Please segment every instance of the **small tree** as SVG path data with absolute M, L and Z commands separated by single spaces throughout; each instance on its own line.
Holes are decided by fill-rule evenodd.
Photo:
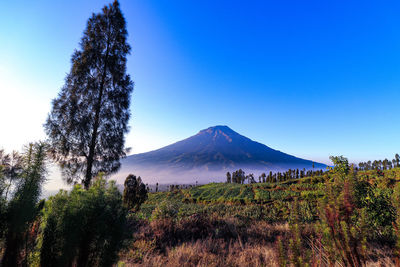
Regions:
M 18 153 L 19 152 L 14 151 L 10 154 L 6 154 L 4 150 L 0 150 L 0 167 L 1 167 L 0 171 L 1 175 L 0 180 L 0 194 L 4 199 L 8 199 L 9 192 L 13 184 L 16 184 L 21 177 L 21 174 L 23 170 L 23 156 Z
M 329 260 L 332 265 L 338 257 L 345 266 L 362 266 L 365 264 L 366 248 L 366 230 L 367 228 L 366 221 L 367 216 L 365 208 L 357 207 L 357 197 L 355 188 L 359 187 L 359 183 L 355 174 L 354 169 L 349 167 L 347 158 L 341 156 L 335 157 L 331 156 L 330 158 L 334 164 L 333 174 L 337 179 L 327 180 L 325 190 L 326 194 L 325 198 L 319 200 L 320 212 L 320 221 L 317 225 L 317 233 L 320 233 L 323 245 L 325 246 L 328 253 Z
M 256 183 L 254 176 L 254 174 L 250 173 L 252 174 L 250 174 L 246 176 L 245 176 L 248 181 L 249 185 L 251 182 L 251 184 Z
M 147 198 L 148 190 L 147 190 L 145 185 L 142 181 L 140 177 L 141 176 L 137 177 L 134 175 L 130 174 L 126 179 L 124 184 L 123 201 L 126 207 L 130 210 L 136 211 L 139 210 L 140 206 Z
M 271 170 L 270 172 L 269 174 L 268 178 L 269 176 L 269 181 L 270 183 L 275 182 L 276 182 L 273 174 Z
M 230 172 L 227 172 L 226 175 L 226 181 L 227 183 L 231 183 L 232 182 L 232 178 Z
M 330 160 L 333 162 L 334 166 L 332 170 L 335 173 L 342 177 L 346 176 L 349 173 L 350 169 L 348 161 L 348 159 L 342 156 L 329 156 Z
M 41 192 L 41 186 L 45 180 L 46 170 L 46 143 L 36 143 L 34 144 L 30 144 L 22 158 L 22 170 L 19 175 L 21 179 L 18 180 L 15 191 L 11 200 L 7 204 L 5 212 L 5 250 L 3 255 L 2 264 L 4 266 L 17 266 L 24 243 L 26 239 L 25 236 L 29 228 L 37 216 L 41 208 L 39 204 L 39 199 Z M 25 255 L 29 252 L 25 251 Z
M 245 182 L 246 178 L 245 172 L 241 169 L 238 170 L 233 172 L 231 177 L 232 183 L 236 183 L 243 184 Z
M 266 174 L 264 173 L 262 173 L 259 178 L 260 182 L 261 184 L 261 182 L 265 183 L 266 181 Z

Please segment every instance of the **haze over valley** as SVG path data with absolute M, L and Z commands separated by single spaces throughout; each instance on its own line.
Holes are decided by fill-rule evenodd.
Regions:
M 179 184 L 184 183 L 188 184 L 197 182 L 202 183 L 225 181 L 227 172 L 235 171 L 241 169 L 248 173 L 253 173 L 257 176 L 262 173 L 285 171 L 289 169 L 304 169 L 308 170 L 313 168 L 313 161 L 299 158 L 271 148 L 265 145 L 252 140 L 236 132 L 227 126 L 214 126 L 200 131 L 196 134 L 188 138 L 162 148 L 149 152 L 131 155 L 121 161 L 122 165 L 120 171 L 114 176 L 120 183 L 129 173 L 133 173 L 142 177 L 145 182 L 150 184 L 159 183 L 175 183 Z M 325 164 L 314 162 L 314 170 L 327 169 Z

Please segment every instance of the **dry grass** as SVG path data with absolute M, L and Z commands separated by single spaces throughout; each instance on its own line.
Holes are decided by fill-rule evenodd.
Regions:
M 390 248 L 386 247 L 382 247 L 378 245 L 370 245 L 368 248 L 368 259 L 366 265 L 368 267 L 378 267 L 395 266 L 395 264 L 393 260 L 394 258 L 393 252 Z
M 178 246 L 172 248 L 168 248 L 165 254 L 147 254 L 140 263 L 126 263 L 126 266 L 196 266 L 277 266 L 276 254 L 272 246 L 248 245 L 243 245 L 240 241 L 228 243 L 224 240 L 221 239 L 217 240 L 208 238 L 204 240 L 198 240 L 194 242 L 186 242 Z
M 190 266 L 279 266 L 279 252 L 277 240 L 279 236 L 284 245 L 284 249 L 289 249 L 288 245 L 292 234 L 289 224 L 269 224 L 264 221 L 254 221 L 246 223 L 235 218 L 215 218 L 192 216 L 178 222 L 168 219 L 161 219 L 150 222 L 142 221 L 136 231 L 133 242 L 129 250 L 122 253 L 120 258 L 124 266 L 177 266 L 181 267 Z M 315 229 L 310 225 L 305 225 L 302 231 L 302 238 L 308 246 L 301 249 L 300 254 L 310 253 L 311 266 L 329 266 L 325 249 L 322 245 L 312 245 L 309 237 Z M 392 252 L 390 248 L 371 245 L 368 249 L 366 266 L 394 266 Z M 292 252 L 288 250 L 284 252 L 287 266 L 292 266 L 289 259 Z M 333 266 L 344 266 L 337 261 Z
M 273 225 L 262 221 L 256 222 L 246 225 L 233 218 L 225 219 L 212 219 L 208 220 L 192 217 L 178 223 L 168 220 L 157 220 L 141 226 L 136 233 L 134 237 L 135 240 L 129 250 L 122 255 L 121 260 L 128 266 L 277 266 L 277 262 L 275 248 L 275 243 L 277 236 L 284 236 L 289 232 L 289 228 L 288 224 L 277 224 Z

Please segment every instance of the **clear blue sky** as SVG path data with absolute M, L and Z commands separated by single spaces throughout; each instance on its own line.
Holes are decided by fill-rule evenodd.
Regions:
M 227 125 L 237 132 L 274 148 L 294 155 L 327 163 L 329 155 L 344 155 L 355 161 L 391 157 L 400 151 L 400 5 L 397 1 L 332 1 L 129 1 L 120 1 L 128 24 L 129 40 L 133 52 L 128 61 L 128 70 L 135 82 L 135 90 L 132 99 L 131 133 L 127 136 L 127 143 L 136 153 L 152 150 L 189 136 L 204 128 L 219 124 Z M 0 145 L 8 150 L 21 148 L 24 143 L 44 137 L 42 125 L 50 109 L 50 102 L 57 94 L 70 67 L 70 57 L 77 46 L 91 12 L 98 12 L 107 1 L 16 1 L 2 2 L 0 6 L 0 113 L 2 117 Z

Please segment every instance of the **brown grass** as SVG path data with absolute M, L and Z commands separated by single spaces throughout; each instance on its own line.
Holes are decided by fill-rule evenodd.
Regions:
M 167 219 L 161 219 L 150 222 L 142 221 L 138 224 L 129 250 L 122 253 L 120 259 L 127 266 L 177 266 L 181 267 L 190 266 L 279 266 L 279 257 L 283 255 L 279 251 L 277 240 L 279 236 L 283 244 L 285 261 L 290 267 L 290 259 L 294 252 L 289 249 L 289 244 L 293 234 L 288 224 L 269 224 L 264 221 L 243 222 L 235 218 L 220 218 L 191 216 L 178 221 Z M 308 248 L 300 248 L 300 256 L 311 252 L 311 266 L 328 266 L 325 248 L 310 239 L 315 228 L 310 225 L 305 225 L 302 229 L 302 239 Z M 391 249 L 372 245 L 367 248 L 368 254 L 366 266 L 394 266 Z M 344 266 L 338 262 L 333 266 Z
M 277 266 L 276 255 L 273 247 L 269 246 L 251 245 L 244 245 L 238 241 L 229 243 L 222 239 L 214 240 L 216 239 L 208 238 L 204 240 L 199 240 L 192 242 L 186 242 L 172 248 L 168 248 L 165 254 L 147 254 L 140 263 L 127 262 L 125 266 L 212 266 Z

